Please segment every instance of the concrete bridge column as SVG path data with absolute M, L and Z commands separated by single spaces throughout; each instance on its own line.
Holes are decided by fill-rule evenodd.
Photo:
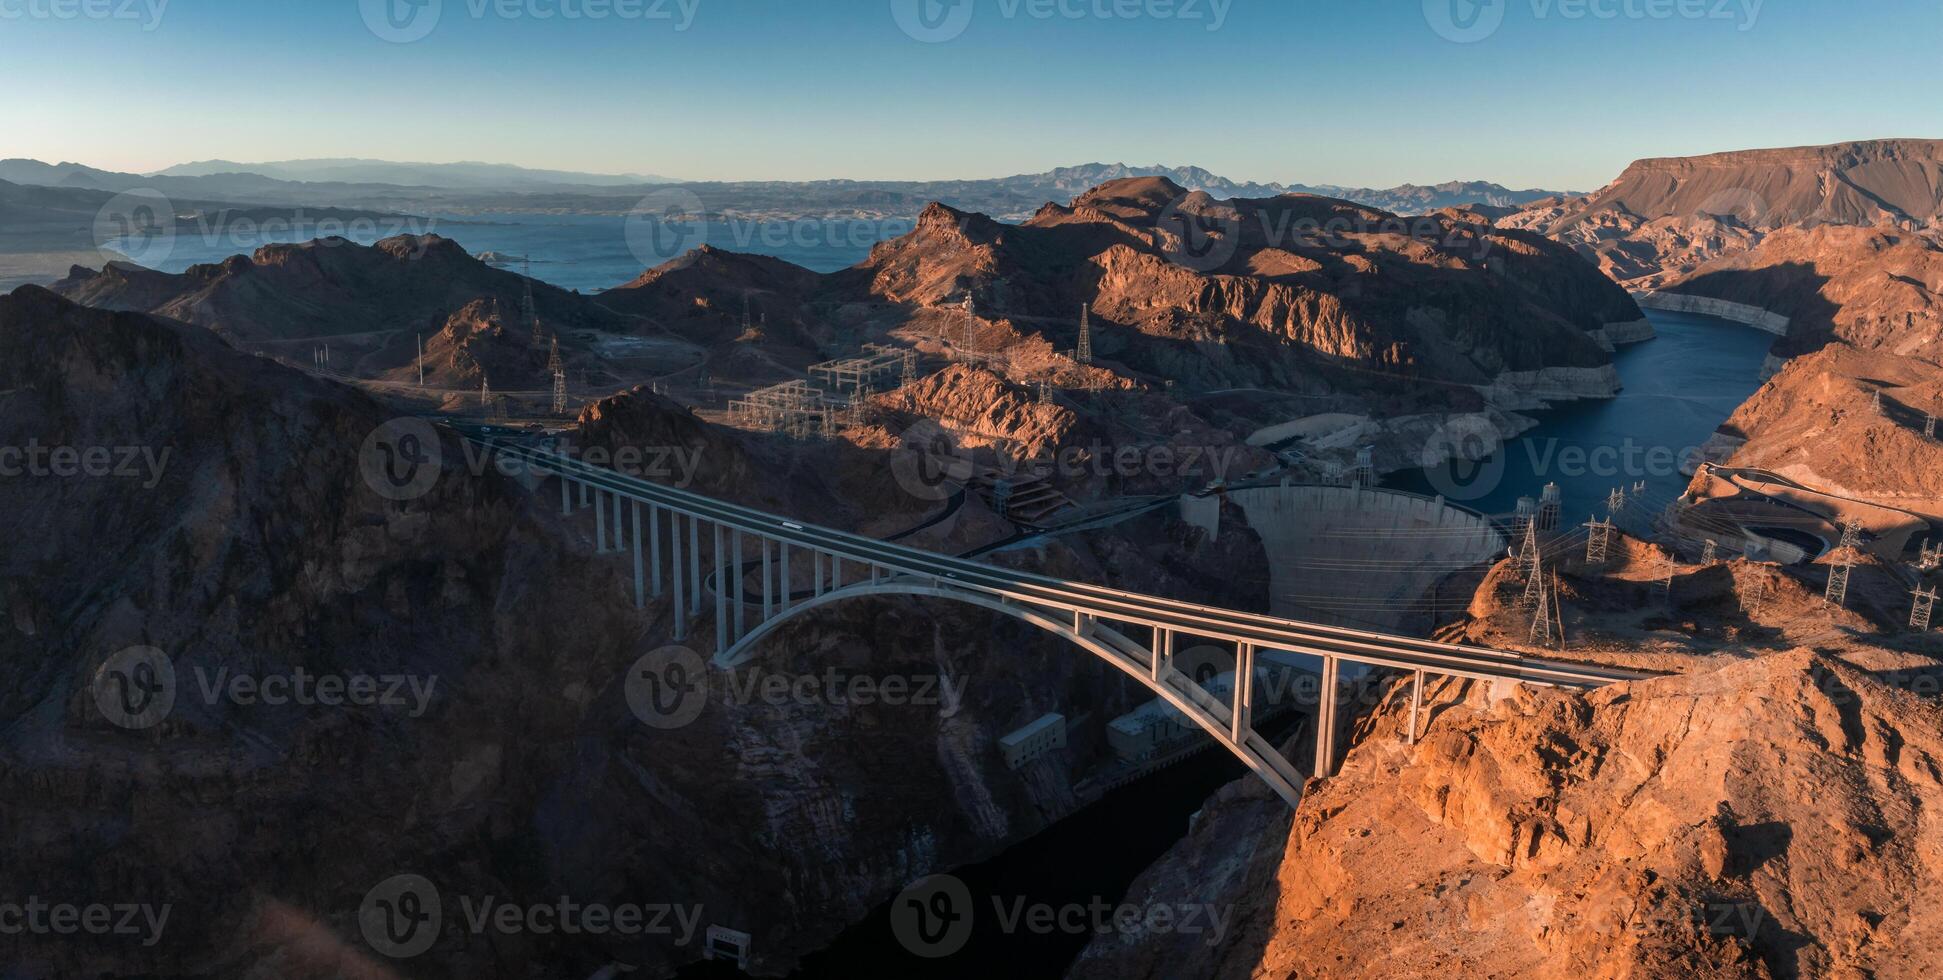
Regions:
M 701 605 L 703 588 L 700 559 L 700 518 L 691 516 L 689 522 L 689 549 L 690 601 L 689 612 L 690 616 L 700 616 L 702 609 Z
M 605 509 L 601 504 L 600 491 L 596 490 L 594 496 L 594 511 L 596 519 L 596 534 L 597 554 L 605 554 L 608 550 L 605 520 Z
M 811 557 L 814 572 L 813 577 L 813 594 L 820 597 L 824 591 L 824 557 L 820 552 L 812 550 Z
M 648 513 L 648 522 L 650 542 L 650 592 L 654 598 L 659 599 L 663 594 L 661 551 L 661 508 L 657 505 L 650 503 Z
M 791 605 L 790 547 L 789 542 L 780 542 L 779 595 L 779 611 L 787 612 Z
M 1409 723 L 1410 727 L 1407 742 L 1412 745 L 1416 744 L 1418 729 L 1418 720 L 1422 699 L 1424 680 L 1424 672 L 1420 670 L 1414 672 L 1411 710 Z
M 621 493 L 613 493 L 613 519 L 614 549 L 618 554 L 623 548 L 623 499 Z
M 773 587 L 772 560 L 770 542 L 766 537 L 759 537 L 762 554 L 761 568 L 762 586 L 762 619 L 765 623 L 771 618 L 773 607 Z
M 735 638 L 739 641 L 745 632 L 743 552 L 743 533 L 739 530 L 731 528 L 732 546 L 732 582 L 723 584 L 723 588 L 732 589 L 733 630 Z
M 586 482 L 581 482 L 579 487 L 580 491 L 580 497 L 579 504 L 583 509 L 589 505 L 590 493 L 590 487 Z
M 672 639 L 683 640 L 686 634 L 686 604 L 684 600 L 685 577 L 683 572 L 682 555 L 681 513 L 670 510 L 671 575 L 673 582 L 673 605 L 674 621 Z
M 1237 646 L 1236 669 L 1233 686 L 1233 705 L 1231 713 L 1231 740 L 1238 744 L 1242 742 L 1252 723 L 1252 683 L 1255 648 L 1253 644 L 1241 643 Z
M 725 654 L 728 644 L 728 619 L 726 607 L 726 595 L 729 584 L 725 564 L 726 553 L 723 526 L 717 523 L 714 527 L 715 587 L 715 615 L 716 655 Z
M 1156 626 L 1154 630 L 1154 640 L 1150 657 L 1150 678 L 1155 681 L 1159 681 L 1171 667 L 1174 652 L 1175 634 L 1172 630 Z
M 1335 657 L 1324 657 L 1321 681 L 1316 709 L 1315 745 L 1316 751 L 1313 773 L 1316 778 L 1323 778 L 1334 774 L 1335 733 L 1339 662 Z
M 641 542 L 641 502 L 631 500 L 632 528 L 632 549 L 634 600 L 637 609 L 645 608 L 643 564 Z
M 572 512 L 571 495 L 570 497 L 572 481 L 565 474 L 561 472 L 561 504 L 563 516 L 570 516 Z

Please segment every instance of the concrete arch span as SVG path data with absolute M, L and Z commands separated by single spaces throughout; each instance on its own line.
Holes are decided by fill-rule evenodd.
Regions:
M 1240 726 L 1240 738 L 1235 738 L 1234 707 L 1207 692 L 1160 654 L 1100 622 L 908 577 L 848 585 L 795 604 L 750 629 L 711 661 L 717 669 L 732 670 L 753 660 L 761 642 L 791 619 L 835 603 L 872 596 L 932 597 L 973 605 L 1020 620 L 1065 640 L 1118 668 L 1188 717 L 1249 768 L 1292 807 L 1299 803 L 1304 777 L 1278 750 L 1249 726 Z M 1157 671 L 1155 657 L 1162 657 Z

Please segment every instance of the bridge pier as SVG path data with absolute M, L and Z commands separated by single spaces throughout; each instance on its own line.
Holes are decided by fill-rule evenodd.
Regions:
M 701 603 L 703 587 L 700 560 L 700 518 L 691 515 L 689 519 L 689 561 L 690 587 L 688 612 L 690 616 L 700 616 L 702 609 Z
M 580 497 L 579 504 L 583 509 L 589 505 L 590 491 L 590 486 L 584 482 L 579 483 Z
M 726 652 L 728 641 L 728 619 L 726 607 L 727 573 L 725 566 L 726 553 L 723 526 L 717 523 L 714 527 L 715 587 L 715 615 L 716 655 L 720 656 Z
M 767 537 L 758 537 L 762 551 L 761 568 L 762 594 L 761 616 L 764 623 L 772 617 L 772 600 L 773 596 L 771 543 Z
M 1253 644 L 1241 643 L 1237 645 L 1236 666 L 1233 688 L 1233 703 L 1231 715 L 1231 739 L 1237 743 L 1242 742 L 1244 735 L 1252 729 L 1252 718 L 1253 670 L 1255 649 Z
M 819 551 L 811 550 L 811 557 L 813 568 L 813 597 L 820 597 L 824 591 L 824 557 Z
M 1175 634 L 1173 630 L 1157 626 L 1154 629 L 1154 641 L 1150 657 L 1150 679 L 1158 682 L 1170 670 L 1174 654 Z
M 606 529 L 604 516 L 605 510 L 600 497 L 600 491 L 596 490 L 594 494 L 594 515 L 596 519 L 596 534 L 597 554 L 606 554 L 608 550 Z
M 572 512 L 571 493 L 571 486 L 573 481 L 568 478 L 565 473 L 561 473 L 561 511 L 563 516 L 570 516 Z
M 674 623 L 671 637 L 678 641 L 685 638 L 686 604 L 684 600 L 685 576 L 683 572 L 681 522 L 682 516 L 680 512 L 671 510 L 670 515 L 671 576 L 673 580 L 673 603 Z
M 1324 656 L 1321 682 L 1316 710 L 1315 746 L 1316 752 L 1312 775 L 1319 779 L 1334 775 L 1336 716 L 1339 668 L 1338 658 Z
M 612 492 L 613 514 L 614 551 L 618 553 L 623 549 L 623 499 L 621 494 Z
M 733 599 L 732 603 L 733 629 L 735 639 L 740 640 L 745 633 L 745 584 L 743 554 L 743 533 L 736 529 L 731 529 L 732 543 L 732 567 L 734 578 L 732 584 L 725 584 L 724 588 L 732 588 Z
M 663 595 L 661 552 L 661 508 L 657 505 L 649 503 L 648 519 L 650 542 L 650 590 L 653 598 L 658 599 Z
M 1412 700 L 1407 743 L 1413 745 L 1417 742 L 1419 712 L 1421 707 L 1424 682 L 1424 673 L 1421 669 L 1414 672 Z
M 779 612 L 786 612 L 791 606 L 792 581 L 790 573 L 790 544 L 785 540 L 779 544 L 779 593 L 778 606 Z
M 632 525 L 632 553 L 634 601 L 637 609 L 645 609 L 643 564 L 641 541 L 641 504 L 637 501 L 631 501 Z

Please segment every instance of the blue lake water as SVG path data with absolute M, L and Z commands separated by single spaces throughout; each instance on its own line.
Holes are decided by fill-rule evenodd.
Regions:
M 437 234 L 454 240 L 471 253 L 495 252 L 511 258 L 516 269 L 519 256 L 531 256 L 534 277 L 561 287 L 590 292 L 625 284 L 654 266 L 704 243 L 732 251 L 773 256 L 819 272 L 832 272 L 861 262 L 875 243 L 909 232 L 913 220 L 815 219 L 758 222 L 741 220 L 652 227 L 623 215 L 519 214 L 405 217 L 337 223 L 310 220 L 297 224 L 243 224 L 221 231 L 208 231 L 190 222 L 178 231 L 164 256 L 151 252 L 144 260 L 165 271 L 180 272 L 192 265 L 218 262 L 268 244 L 304 241 L 333 233 L 365 245 L 398 234 Z
M 1735 322 L 1694 314 L 1648 311 L 1659 337 L 1644 343 L 1622 346 L 1614 357 L 1624 390 L 1614 399 L 1574 402 L 1535 415 L 1541 425 L 1508 442 L 1503 449 L 1475 463 L 1457 462 L 1391 474 L 1382 484 L 1388 488 L 1430 495 L 1442 494 L 1450 500 L 1492 514 L 1512 512 L 1520 495 L 1537 497 L 1546 482 L 1558 482 L 1563 496 L 1563 523 L 1568 527 L 1604 513 L 1608 492 L 1623 485 L 1631 497 L 1635 483 L 1646 483 L 1640 506 L 1629 505 L 1620 524 L 1631 530 L 1683 493 L 1691 477 L 1681 472 L 1680 461 L 1695 452 L 1728 416 L 1761 385 L 1760 368 L 1775 336 Z

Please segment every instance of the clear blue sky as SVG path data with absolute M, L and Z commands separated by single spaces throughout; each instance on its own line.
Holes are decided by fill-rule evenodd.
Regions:
M 952 40 L 923 44 L 901 29 L 891 0 L 444 0 L 429 35 L 404 44 L 379 39 L 358 0 L 0 0 L 0 154 L 143 171 L 193 159 L 261 160 L 327 156 L 510 162 L 528 166 L 718 179 L 990 177 L 1091 161 L 1196 164 L 1238 179 L 1377 185 L 1477 177 L 1516 186 L 1588 189 L 1611 179 L 1631 158 L 1884 136 L 1942 136 L 1943 5 L 1931 0 L 1764 0 L 1725 0 L 1726 19 L 1680 17 L 1682 5 L 1710 13 L 1723 0 L 1588 0 L 1606 19 L 1576 0 L 1428 0 L 1349 0 L 1221 0 L 1226 20 L 1211 31 L 1217 0 L 966 0 L 972 18 Z M 1454 44 L 1431 27 L 1439 4 L 1480 12 L 1503 23 L 1480 41 Z M 674 19 L 531 17 L 592 2 L 659 6 Z M 130 5 L 136 20 L 59 17 L 61 4 Z M 407 0 L 364 0 L 382 25 L 386 2 L 414 30 Z M 1050 2 L 1080 16 L 1032 16 Z M 167 2 L 151 31 L 148 10 Z

